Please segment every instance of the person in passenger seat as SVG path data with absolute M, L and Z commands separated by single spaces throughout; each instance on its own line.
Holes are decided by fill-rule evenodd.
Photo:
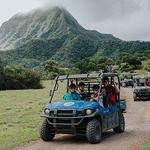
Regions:
M 150 83 L 149 79 L 146 79 L 145 82 L 145 86 L 150 86 Z
M 82 82 L 81 81 L 78 85 L 78 91 L 76 91 L 80 94 L 81 100 L 86 100 L 85 86 L 86 85 Z
M 98 100 L 96 101 L 100 100 L 100 90 L 99 92 L 100 88 L 99 85 L 94 85 L 93 88 L 93 94 L 91 96 L 91 100 Z
M 103 85 L 104 85 L 102 89 L 103 93 L 104 93 L 103 96 L 103 101 L 104 107 L 108 107 L 109 103 L 110 104 L 114 105 L 116 102 L 119 91 L 120 92 L 115 82 L 113 82 L 111 86 L 109 83 L 109 78 L 108 77 L 104 77 L 103 80 Z

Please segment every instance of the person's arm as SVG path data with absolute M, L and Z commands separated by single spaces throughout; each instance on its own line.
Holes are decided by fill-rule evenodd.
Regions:
M 114 83 L 114 87 L 117 94 L 121 91 L 119 89 L 116 84 L 116 83 Z
M 64 100 L 66 100 L 66 93 L 63 97 Z
M 101 95 L 97 94 L 96 98 L 93 93 L 91 96 L 91 102 L 93 100 L 97 100 L 97 102 L 100 98 L 100 96 Z

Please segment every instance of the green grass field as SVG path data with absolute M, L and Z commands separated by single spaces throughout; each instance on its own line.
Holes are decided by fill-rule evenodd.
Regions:
M 40 116 L 41 112 L 43 108 L 48 102 L 48 94 L 49 88 L 53 88 L 49 86 L 51 86 L 54 84 L 50 83 L 54 81 L 43 81 L 43 83 L 42 83 L 44 87 L 43 89 L 35 90 L 20 90 L 0 91 L 0 143 L 0 150 L 4 150 L 12 148 L 20 144 L 25 143 L 31 140 L 36 140 L 39 136 L 39 131 L 41 120 L 42 120 Z M 57 99 L 62 97 L 64 90 L 62 90 L 60 94 L 59 90 L 56 95 Z
M 48 93 L 49 89 L 52 89 L 53 81 L 43 81 L 43 83 L 42 83 L 44 87 L 43 89 L 35 90 L 18 90 L 4 91 L 0 91 L 0 143 L 0 150 L 7 150 L 21 144 L 26 143 L 29 141 L 38 139 L 39 137 L 39 130 L 42 119 L 41 119 L 40 115 L 43 108 L 47 103 L 48 101 Z M 64 84 L 66 83 L 61 83 L 59 89 L 61 90 L 56 91 L 56 93 L 54 97 L 54 99 L 62 99 L 62 97 L 65 91 L 66 90 Z M 145 144 L 142 150 L 149 150 L 150 148 L 150 144 Z
M 142 148 L 141 150 L 150 150 L 150 143 L 146 143 Z

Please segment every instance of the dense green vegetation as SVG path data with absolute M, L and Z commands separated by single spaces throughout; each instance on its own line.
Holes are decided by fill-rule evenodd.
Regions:
M 92 71 L 107 70 L 107 65 L 115 65 L 117 69 L 115 70 L 122 72 L 135 72 L 135 70 L 143 69 L 145 71 L 150 71 L 150 63 L 146 63 L 143 67 L 143 62 L 147 62 L 150 58 L 150 42 L 131 41 L 129 42 L 120 40 L 112 35 L 108 34 L 101 34 L 96 31 L 92 31 L 84 29 L 73 17 L 70 13 L 65 10 L 61 8 L 52 8 L 54 9 L 40 10 L 36 10 L 25 15 L 17 15 L 13 17 L 1 26 L 0 31 L 0 49 L 12 49 L 5 51 L 0 51 L 0 55 L 2 59 L 4 70 L 0 62 L 0 78 L 4 80 L 5 76 L 5 83 L 6 87 L 3 82 L 0 83 L 0 87 L 7 89 L 38 88 L 40 84 L 39 83 L 40 77 L 43 79 L 52 79 L 57 75 L 77 73 L 84 73 Z
M 41 88 L 40 79 L 41 78 L 39 73 L 38 72 L 31 69 L 27 69 L 23 67 L 19 66 L 7 66 L 3 67 L 1 60 L 0 63 L 0 88 L 1 90 L 20 89 L 34 89 Z
M 106 71 L 104 70 L 108 71 L 108 67 L 107 69 L 108 66 L 113 64 L 113 61 L 110 59 L 106 57 L 102 57 L 100 58 L 91 59 L 87 58 L 82 60 L 77 63 L 76 62 L 76 67 L 80 69 L 80 73 L 86 73 L 92 71 L 97 71 L 102 70 Z
M 40 75 L 35 71 L 30 69 L 26 69 L 22 67 L 18 66 L 7 66 L 4 68 L 5 84 L 5 89 L 32 89 L 41 88 L 40 79 Z
M 117 63 L 119 66 L 120 71 L 123 72 L 131 72 L 135 70 L 140 70 L 138 69 L 144 68 L 147 72 L 149 67 L 148 63 L 146 66 L 143 66 L 142 61 L 146 61 L 150 59 L 150 51 L 146 51 L 143 53 L 134 53 L 132 54 L 125 52 L 119 55 L 118 60 L 117 58 Z
M 53 79 L 57 76 L 59 75 L 70 74 L 80 73 L 80 69 L 75 67 L 69 68 L 67 68 L 63 65 L 59 64 L 56 62 L 52 60 L 47 60 L 49 61 L 44 62 L 41 67 L 43 68 L 41 72 L 41 75 L 42 79 Z

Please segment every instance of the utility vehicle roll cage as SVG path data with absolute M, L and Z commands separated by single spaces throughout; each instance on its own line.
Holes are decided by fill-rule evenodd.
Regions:
M 52 100 L 54 95 L 54 92 L 57 91 L 59 86 L 58 81 L 62 81 L 67 80 L 67 90 L 65 91 L 68 91 L 68 89 L 70 81 L 75 80 L 76 83 L 74 84 L 78 85 L 78 81 L 81 80 L 90 79 L 88 80 L 96 79 L 100 79 L 96 81 L 98 82 L 94 82 L 100 85 L 103 82 L 101 82 L 104 77 L 110 77 L 111 81 L 110 79 L 110 84 L 111 86 L 114 80 L 114 77 L 117 77 L 118 82 L 118 86 L 120 90 L 120 81 L 118 73 L 90 73 L 88 74 L 77 74 L 69 75 L 71 74 L 58 76 L 55 79 L 55 84 L 53 90 L 50 90 L 50 95 L 49 93 L 50 98 L 49 102 L 51 103 Z M 118 101 L 120 98 L 120 92 L 118 95 Z M 88 83 L 90 84 L 90 80 L 89 82 L 85 82 Z M 89 85 L 88 89 L 90 87 Z M 101 85 L 100 88 L 101 90 Z

